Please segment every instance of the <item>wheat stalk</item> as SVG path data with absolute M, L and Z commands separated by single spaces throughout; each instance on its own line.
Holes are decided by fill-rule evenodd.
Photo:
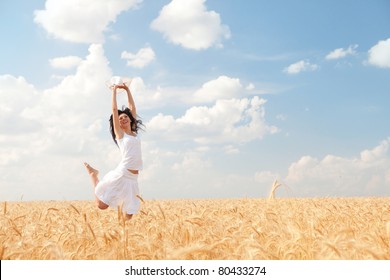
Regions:
M 273 183 L 268 199 L 269 200 L 274 200 L 276 196 L 275 197 L 275 192 L 277 188 L 281 186 L 281 185 L 276 179 Z

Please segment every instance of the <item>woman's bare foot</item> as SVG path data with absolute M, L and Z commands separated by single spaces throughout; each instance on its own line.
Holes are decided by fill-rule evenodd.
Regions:
M 84 162 L 84 164 L 87 169 L 89 174 L 94 177 L 97 177 L 99 173 L 99 171 L 91 167 L 88 163 Z

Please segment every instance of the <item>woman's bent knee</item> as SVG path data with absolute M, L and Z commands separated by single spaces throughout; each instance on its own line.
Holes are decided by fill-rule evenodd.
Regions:
M 109 206 L 101 201 L 100 200 L 97 204 L 98 208 L 102 210 L 104 210 L 108 208 Z

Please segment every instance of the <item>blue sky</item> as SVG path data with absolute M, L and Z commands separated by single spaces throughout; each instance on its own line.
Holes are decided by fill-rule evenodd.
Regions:
M 2 41 L 0 51 L 0 200 L 93 199 L 92 188 L 82 162 L 87 161 L 103 174 L 114 168 L 119 161 L 119 152 L 108 132 L 108 119 L 110 112 L 110 93 L 104 83 L 115 75 L 134 78 L 131 87 L 140 114 L 147 128 L 141 134 L 145 167 L 140 176 L 141 194 L 146 199 L 267 197 L 274 181 L 283 182 L 276 195 L 281 197 L 366 196 L 388 196 L 390 192 L 389 112 L 390 96 L 390 3 L 386 1 L 213 1 L 197 0 L 149 1 L 145 0 L 69 1 L 44 0 L 36 1 L 7 0 L 0 3 Z M 119 103 L 125 104 L 122 94 Z

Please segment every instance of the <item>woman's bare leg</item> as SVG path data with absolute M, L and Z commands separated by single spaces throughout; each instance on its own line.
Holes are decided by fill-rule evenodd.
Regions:
M 99 171 L 93 168 L 87 163 L 85 162 L 84 164 L 87 169 L 88 172 L 91 178 L 94 189 L 95 188 L 99 181 L 98 177 Z
M 94 190 L 95 188 L 99 182 L 99 181 L 98 177 L 99 171 L 91 167 L 88 163 L 84 163 L 85 167 L 86 167 L 88 172 L 90 176 L 92 181 L 93 186 Z M 95 198 L 98 208 L 103 210 L 108 208 L 108 205 L 104 203 L 95 196 Z

